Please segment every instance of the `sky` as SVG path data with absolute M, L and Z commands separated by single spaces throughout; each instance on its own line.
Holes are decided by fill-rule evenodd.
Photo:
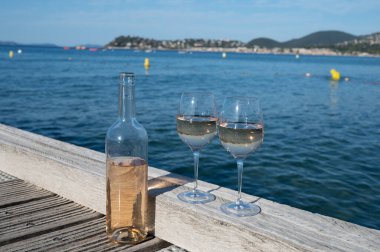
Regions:
M 129 35 L 160 39 L 204 38 L 209 39 L 234 39 L 246 42 L 257 37 L 266 37 L 282 41 L 298 38 L 313 32 L 323 30 L 340 30 L 356 35 L 364 35 L 380 31 L 380 0 L 231 0 L 87 0 L 0 0 L 0 41 L 12 41 L 22 43 L 53 43 L 59 45 L 93 44 L 104 45 L 120 35 Z

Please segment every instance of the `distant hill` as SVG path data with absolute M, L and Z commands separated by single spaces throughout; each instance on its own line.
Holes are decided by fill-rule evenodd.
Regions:
M 297 39 L 293 39 L 285 42 L 280 42 L 267 38 L 262 38 L 254 39 L 247 43 L 247 47 L 252 47 L 256 46 L 270 48 L 278 47 L 283 48 L 305 48 L 316 47 L 331 46 L 335 44 L 353 40 L 359 38 L 359 37 L 351 34 L 339 31 L 321 31 L 313 33 Z
M 275 40 L 267 38 L 258 38 L 250 41 L 245 45 L 248 47 L 252 47 L 256 46 L 269 48 L 282 47 L 282 43 Z
M 316 32 L 300 38 L 298 39 L 293 39 L 286 42 L 282 43 L 282 47 L 291 48 L 300 48 L 317 47 L 334 45 L 335 44 L 356 39 L 358 37 L 351 34 L 339 31 L 319 31 L 321 32 Z
M 23 46 L 40 47 L 58 47 L 57 45 L 49 43 L 44 43 L 28 44 L 23 44 L 11 41 L 0 41 L 0 45 L 5 46 Z
M 17 43 L 12 41 L 0 41 L 0 45 L 17 45 Z
M 48 43 L 37 43 L 35 44 L 18 44 L 24 46 L 28 46 L 43 47 L 60 47 L 54 44 Z

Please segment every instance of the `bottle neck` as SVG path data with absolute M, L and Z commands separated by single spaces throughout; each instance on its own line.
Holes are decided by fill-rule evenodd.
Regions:
M 121 75 L 120 77 L 119 92 L 119 118 L 124 121 L 133 118 L 135 118 L 135 91 L 134 78 L 133 76 L 125 75 Z

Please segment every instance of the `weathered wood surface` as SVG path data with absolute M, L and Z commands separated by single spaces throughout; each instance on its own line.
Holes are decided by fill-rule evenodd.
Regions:
M 165 171 L 149 167 L 150 185 L 150 200 L 151 220 L 155 225 L 155 236 L 191 251 L 372 251 L 379 251 L 380 245 L 380 231 L 363 227 L 347 222 L 301 210 L 249 195 L 243 194 L 244 199 L 255 202 L 262 207 L 262 213 L 253 217 L 236 218 L 223 214 L 219 208 L 222 202 L 234 200 L 237 192 L 219 186 L 200 181 L 200 189 L 211 191 L 217 196 L 216 201 L 201 205 L 190 205 L 177 200 L 176 195 L 185 190 L 189 190 L 190 186 L 187 179 Z M 104 154 L 23 131 L 0 124 L 0 161 L 6 172 L 31 182 L 98 211 L 104 213 L 105 199 Z
M 17 178 L 13 176 L 3 172 L 0 170 L 0 182 L 8 181 L 16 179 Z
M 157 238 L 153 238 L 143 243 L 134 246 L 126 245 L 121 246 L 111 243 L 106 236 L 105 231 L 105 218 L 102 214 L 45 190 L 24 182 L 24 181 L 17 179 L 4 182 L 0 182 L 0 251 L 109 251 L 155 251 L 169 246 L 170 244 Z

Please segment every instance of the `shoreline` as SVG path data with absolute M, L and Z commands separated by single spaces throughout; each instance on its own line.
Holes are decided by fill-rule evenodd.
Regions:
M 285 48 L 276 48 L 272 49 L 262 48 L 218 48 L 198 47 L 194 47 L 186 49 L 156 48 L 141 48 L 119 47 L 114 47 L 108 46 L 103 49 L 112 50 L 133 50 L 144 51 L 148 53 L 155 51 L 172 51 L 185 54 L 195 52 L 202 52 L 225 53 L 253 54 L 272 55 L 291 55 L 324 56 L 332 56 L 355 57 L 364 57 L 379 58 L 380 55 L 376 54 L 372 54 L 360 52 L 354 53 L 344 53 L 336 52 L 330 49 L 326 48 L 314 48 L 310 49 L 302 48 L 291 48 L 293 49 Z
M 331 56 L 354 57 L 360 57 L 379 58 L 380 54 L 373 54 L 361 52 L 349 53 L 344 53 L 336 52 L 330 49 L 326 48 L 314 48 L 310 49 L 304 48 L 275 48 L 271 49 L 263 48 L 222 48 L 194 47 L 186 49 L 164 48 L 142 48 L 120 47 L 105 46 L 103 47 L 97 48 L 97 51 L 102 50 L 121 50 L 140 51 L 144 51 L 148 53 L 155 51 L 169 51 L 181 53 L 186 54 L 191 54 L 192 52 L 211 53 L 228 53 L 249 54 L 272 55 L 278 55 L 301 56 Z M 23 47 L 38 48 L 43 48 L 60 49 L 65 47 L 61 46 L 56 46 L 34 45 L 21 45 L 0 45 L 0 47 L 17 48 Z M 75 47 L 70 47 L 70 50 L 76 50 Z M 87 51 L 91 48 L 82 49 L 83 51 Z

